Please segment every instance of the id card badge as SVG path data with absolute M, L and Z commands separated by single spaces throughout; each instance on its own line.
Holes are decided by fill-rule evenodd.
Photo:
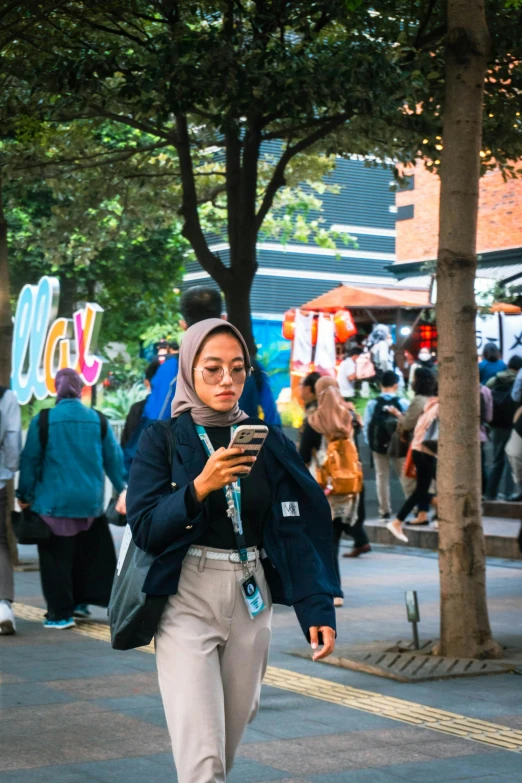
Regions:
M 253 619 L 265 609 L 265 604 L 254 574 L 250 574 L 240 580 L 241 590 L 251 619 Z

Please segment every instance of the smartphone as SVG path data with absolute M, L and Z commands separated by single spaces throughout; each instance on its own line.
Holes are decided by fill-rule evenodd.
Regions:
M 245 449 L 245 456 L 257 456 L 263 445 L 269 431 L 267 425 L 255 425 L 241 425 L 237 428 L 229 445 L 229 448 L 237 447 L 241 447 Z

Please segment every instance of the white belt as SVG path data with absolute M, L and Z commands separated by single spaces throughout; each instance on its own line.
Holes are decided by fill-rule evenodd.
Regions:
M 237 563 L 241 563 L 239 553 L 234 551 L 229 553 L 225 552 L 218 552 L 210 550 L 206 550 L 206 558 L 210 560 L 227 561 Z M 191 547 L 186 554 L 200 558 L 203 554 L 203 549 L 195 547 Z M 257 551 L 247 551 L 248 561 L 249 562 L 255 561 L 258 555 Z

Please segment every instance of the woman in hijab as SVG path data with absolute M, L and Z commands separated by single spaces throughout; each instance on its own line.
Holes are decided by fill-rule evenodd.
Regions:
M 38 545 L 42 587 L 47 606 L 45 628 L 62 630 L 73 627 L 76 619 L 89 617 L 88 603 L 107 607 L 116 563 L 114 547 L 106 522 L 103 516 L 106 473 L 119 494 L 125 489 L 122 451 L 104 415 L 83 405 L 81 401 L 83 382 L 75 370 L 67 368 L 57 372 L 55 381 L 57 398 L 55 408 L 41 411 L 31 422 L 21 458 L 19 483 L 17 495 L 22 509 L 30 507 L 32 512 L 40 516 L 49 530 L 49 537 Z
M 323 436 L 323 443 L 321 451 L 325 451 L 329 441 L 341 439 L 354 439 L 354 425 L 359 423 L 352 405 L 345 402 L 340 392 L 338 383 L 333 377 L 322 377 L 316 384 L 316 390 L 318 406 L 316 411 L 309 416 L 308 423 L 315 431 Z M 369 541 L 364 530 L 364 516 L 359 515 L 360 496 L 327 494 L 327 498 L 330 506 L 333 522 L 333 556 L 339 583 L 341 582 L 339 563 L 340 543 L 343 531 L 354 538 L 353 557 L 371 550 Z M 343 596 L 342 592 L 336 596 L 334 602 L 336 606 L 343 606 Z
M 330 655 L 335 643 L 335 615 L 332 598 L 337 588 L 331 553 L 328 506 L 317 484 L 312 480 L 290 442 L 276 429 L 271 430 L 255 461 L 238 448 L 228 448 L 234 426 L 242 424 L 263 424 L 257 419 L 248 419 L 237 404 L 250 371 L 249 351 L 238 330 L 216 318 L 194 324 L 184 336 L 179 359 L 179 371 L 170 424 L 157 422 L 144 431 L 131 470 L 127 500 L 127 516 L 136 545 L 156 556 L 143 587 L 145 594 L 169 596 L 155 636 L 158 674 L 179 783 L 224 783 L 245 729 L 256 713 L 269 650 L 272 601 L 293 606 L 316 659 Z M 234 500 L 239 508 L 243 539 L 237 535 L 238 521 L 233 519 Z M 255 593 L 261 599 L 254 613 L 247 599 Z M 241 565 L 240 548 L 248 553 L 248 563 Z

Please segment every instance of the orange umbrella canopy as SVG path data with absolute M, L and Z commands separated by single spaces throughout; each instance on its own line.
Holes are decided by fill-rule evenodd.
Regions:
M 306 310 L 329 312 L 335 312 L 340 309 L 347 308 L 387 308 L 408 307 L 419 308 L 431 306 L 430 302 L 429 291 L 393 288 L 375 288 L 351 287 L 342 284 L 302 306 L 301 309 Z
M 502 312 L 508 314 L 514 315 L 521 314 L 522 310 L 519 306 L 510 303 L 494 302 L 491 308 L 491 313 Z

